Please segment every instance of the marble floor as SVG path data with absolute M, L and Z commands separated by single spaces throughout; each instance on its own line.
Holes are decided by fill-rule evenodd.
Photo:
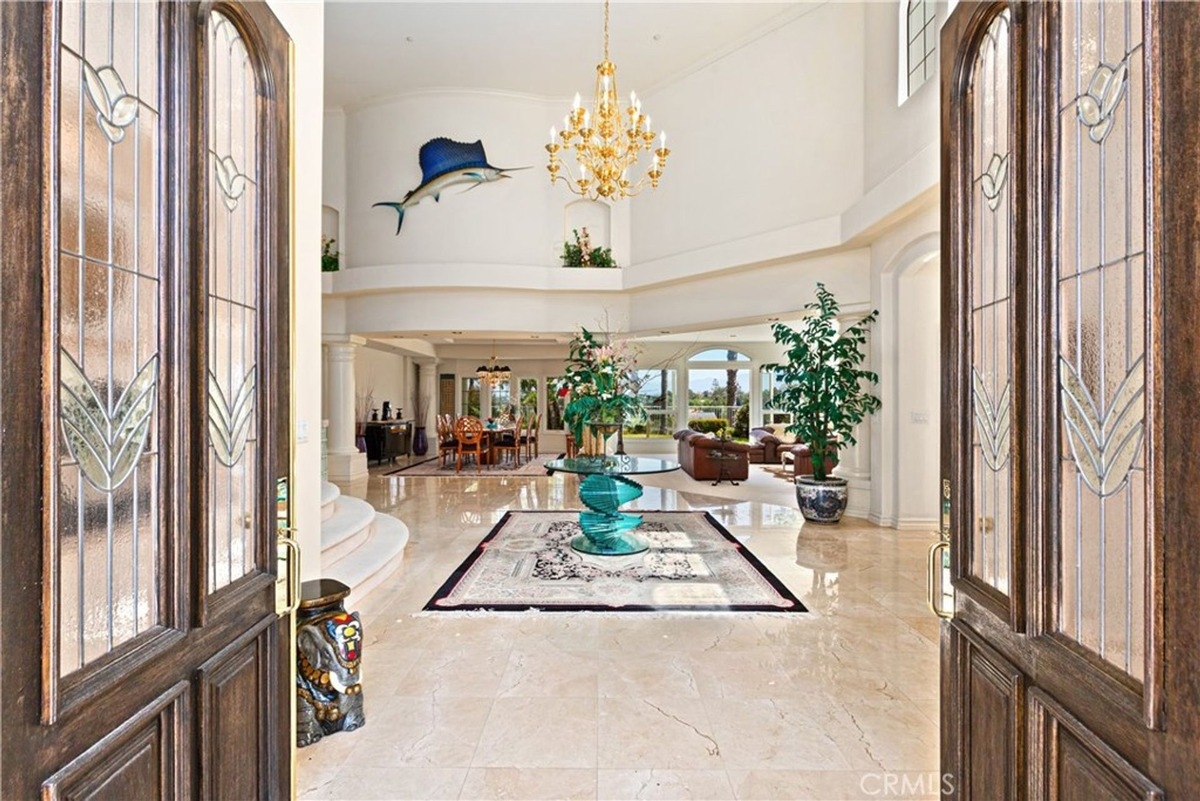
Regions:
M 811 609 L 808 615 L 689 613 L 422 613 L 423 604 L 508 509 L 578 509 L 576 477 L 443 478 L 372 475 L 365 487 L 348 488 L 408 524 L 411 536 L 403 566 L 365 599 L 347 602 L 363 614 L 365 728 L 331 736 L 299 752 L 297 789 L 302 799 L 815 799 L 936 798 L 938 781 L 938 622 L 925 608 L 925 554 L 934 534 L 884 529 L 850 517 L 834 528 L 802 524 L 789 483 L 755 466 L 750 480 L 737 487 L 695 481 L 681 473 L 645 477 L 646 493 L 631 508 L 710 511 Z

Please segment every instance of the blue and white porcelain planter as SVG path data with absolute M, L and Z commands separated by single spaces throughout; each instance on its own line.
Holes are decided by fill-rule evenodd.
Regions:
M 831 477 L 819 482 L 814 479 L 812 475 L 802 475 L 795 478 L 796 495 L 799 508 L 807 521 L 823 524 L 834 524 L 839 522 L 846 508 L 848 501 L 848 487 L 845 479 Z

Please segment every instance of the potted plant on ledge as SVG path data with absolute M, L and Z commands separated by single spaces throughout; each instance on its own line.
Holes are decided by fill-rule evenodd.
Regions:
M 822 523 L 837 523 L 847 506 L 847 482 L 828 473 L 840 449 L 855 443 L 854 428 L 881 406 L 880 399 L 869 392 L 863 384 L 878 384 L 878 374 L 859 368 L 867 356 L 864 350 L 868 328 L 879 317 L 876 309 L 843 330 L 839 330 L 839 306 L 833 295 L 821 282 L 816 287 L 817 301 L 805 304 L 805 309 L 815 312 L 803 320 L 797 330 L 779 322 L 772 326 L 775 343 L 785 346 L 786 362 L 765 365 L 784 386 L 774 397 L 774 408 L 791 413 L 793 422 L 785 429 L 810 448 L 811 474 L 802 474 L 799 460 L 795 463 L 797 503 L 806 520 Z

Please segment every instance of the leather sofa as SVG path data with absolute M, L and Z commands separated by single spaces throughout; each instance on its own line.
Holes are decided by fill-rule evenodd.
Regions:
M 786 433 L 783 426 L 765 426 L 752 429 L 749 459 L 751 463 L 779 464 L 793 467 L 799 461 L 802 475 L 811 472 L 811 450 L 807 444 L 795 442 L 793 435 Z M 836 450 L 826 461 L 826 471 L 832 470 L 837 464 Z
M 765 426 L 751 429 L 749 459 L 750 463 L 764 463 L 769 464 L 781 462 L 780 455 L 782 451 L 792 447 L 795 443 L 794 437 L 783 430 L 783 426 Z
M 678 460 L 683 470 L 691 477 L 698 480 L 718 480 L 719 478 L 740 481 L 747 479 L 749 474 L 749 457 L 752 446 L 741 442 L 723 441 L 689 429 L 678 431 L 673 435 L 677 442 L 678 450 Z M 739 457 L 735 460 L 722 461 L 712 457 L 713 452 L 733 453 Z

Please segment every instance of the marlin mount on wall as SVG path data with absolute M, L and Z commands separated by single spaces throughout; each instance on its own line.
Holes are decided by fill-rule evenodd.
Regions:
M 417 187 L 406 194 L 402 201 L 374 203 L 373 207 L 391 207 L 398 213 L 397 236 L 400 232 L 406 209 L 416 205 L 426 198 L 432 196 L 435 202 L 439 201 L 441 192 L 447 188 L 459 184 L 472 184 L 468 191 L 482 184 L 510 177 L 507 172 L 529 167 L 509 168 L 498 168 L 489 164 L 481 140 L 467 144 L 440 137 L 428 141 L 419 149 L 419 162 L 422 172 L 422 181 Z

